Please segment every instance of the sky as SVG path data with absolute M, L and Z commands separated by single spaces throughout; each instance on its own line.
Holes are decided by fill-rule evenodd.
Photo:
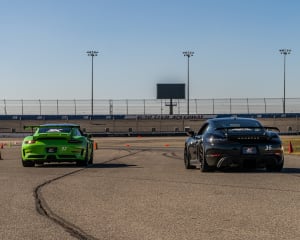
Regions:
M 292 49 L 291 54 L 286 56 L 286 98 L 300 98 L 300 33 L 299 29 L 300 19 L 300 1 L 296 0 L 25 0 L 0 0 L 0 98 L 8 100 L 61 99 L 91 99 L 92 79 L 92 58 L 85 53 L 90 50 L 99 51 L 98 56 L 94 57 L 94 76 L 93 81 L 94 99 L 156 99 L 156 83 L 187 83 L 187 57 L 183 56 L 182 51 L 193 51 L 195 55 L 190 58 L 190 99 L 245 98 L 282 98 L 284 94 L 284 57 L 278 51 L 283 48 Z

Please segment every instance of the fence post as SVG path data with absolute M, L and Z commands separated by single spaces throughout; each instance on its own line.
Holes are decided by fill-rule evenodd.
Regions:
M 74 107 L 75 117 L 77 113 L 76 104 L 76 99 L 74 99 Z
M 57 115 L 59 115 L 59 109 L 58 104 L 59 106 L 58 100 L 57 98 Z
M 247 97 L 247 111 L 249 115 L 249 102 Z
M 6 101 L 4 98 L 4 114 L 7 115 Z
M 38 100 L 39 102 L 40 115 L 42 115 L 41 112 L 42 112 L 41 105 L 41 100 L 40 99 Z
M 109 114 L 112 115 L 113 115 L 113 100 L 109 100 Z
M 23 104 L 23 99 L 21 99 L 21 107 L 22 117 L 23 115 L 24 111 L 23 113 L 24 109 Z

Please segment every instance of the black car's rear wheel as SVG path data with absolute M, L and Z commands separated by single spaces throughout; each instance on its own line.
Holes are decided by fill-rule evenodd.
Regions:
M 187 169 L 191 169 L 192 168 L 190 162 L 190 155 L 185 147 L 184 154 L 184 160 L 185 168 Z
M 283 169 L 284 161 L 283 159 L 282 163 L 279 164 L 269 165 L 266 166 L 266 170 L 272 172 L 279 172 Z
M 86 151 L 84 160 L 78 161 L 77 162 L 77 166 L 87 167 L 89 163 L 88 149 L 88 145 L 86 148 Z
M 205 150 L 202 145 L 201 150 L 203 151 L 199 152 L 201 151 L 198 152 L 198 157 L 200 164 L 200 171 L 202 172 L 206 172 L 210 170 L 211 170 L 208 165 L 206 159 L 205 152 Z

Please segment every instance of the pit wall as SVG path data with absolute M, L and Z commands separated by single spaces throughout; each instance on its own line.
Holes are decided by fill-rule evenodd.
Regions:
M 37 125 L 48 123 L 71 123 L 78 124 L 88 133 L 102 133 L 107 132 L 111 133 L 126 132 L 181 132 L 189 130 L 187 129 L 197 131 L 206 119 L 183 119 L 128 119 L 100 120 L 102 119 L 90 120 L 86 119 L 80 120 L 13 120 L 0 120 L 0 132 L 20 133 L 29 132 L 31 130 L 24 130 L 24 126 Z M 298 132 L 300 128 L 300 121 L 298 117 L 292 118 L 256 118 L 265 126 L 272 127 L 276 127 L 280 129 L 280 132 Z

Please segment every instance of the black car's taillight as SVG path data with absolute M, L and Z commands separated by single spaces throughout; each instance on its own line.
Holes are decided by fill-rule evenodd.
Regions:
M 218 135 L 211 135 L 207 137 L 207 141 L 212 144 L 218 143 L 222 143 L 228 141 L 227 137 L 226 136 L 217 134 Z

